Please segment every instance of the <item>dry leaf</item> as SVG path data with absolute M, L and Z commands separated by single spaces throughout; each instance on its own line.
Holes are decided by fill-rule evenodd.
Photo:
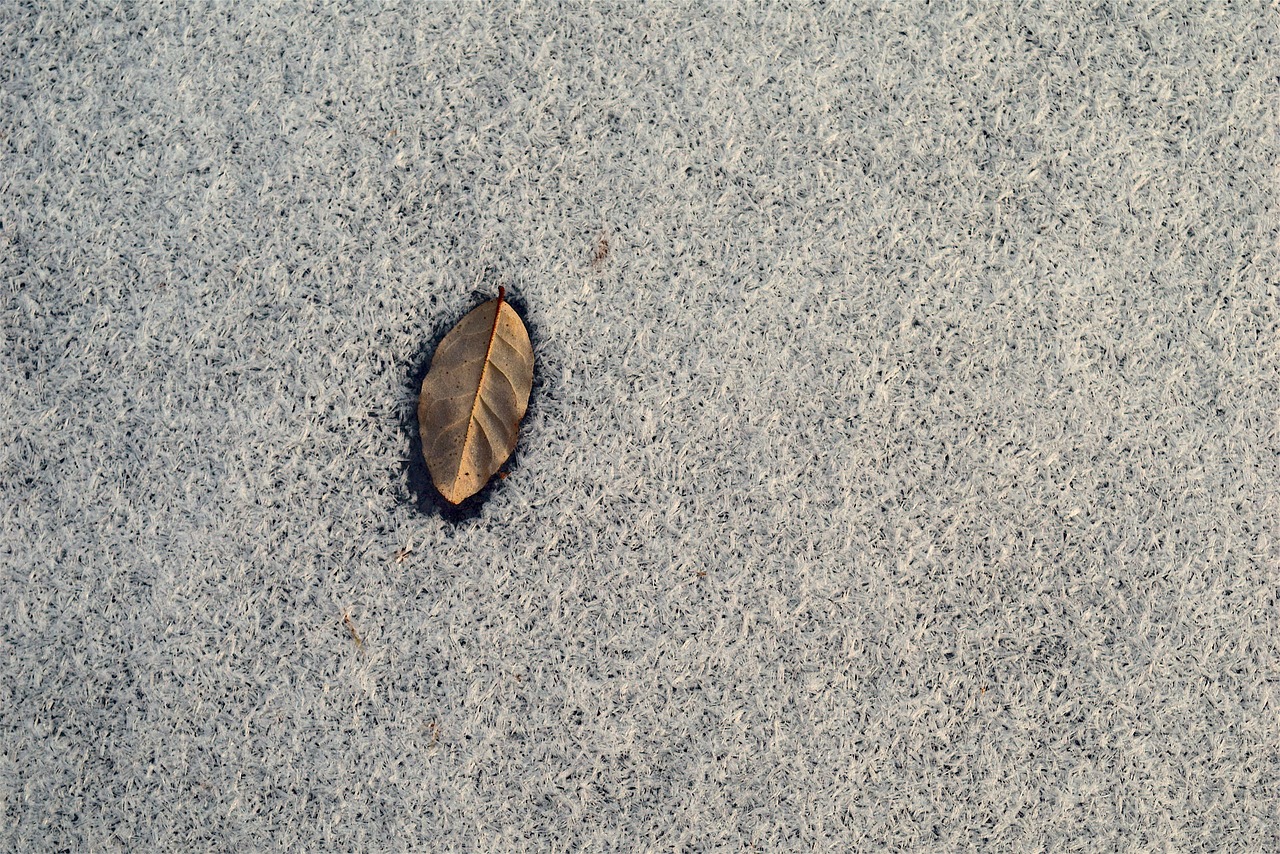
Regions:
M 499 296 L 473 309 L 446 335 L 437 348 L 421 389 L 418 414 L 424 458 L 436 486 L 449 503 L 458 504 L 480 490 L 498 470 L 515 448 L 519 424 L 525 414 L 532 384 L 533 356 L 530 339 L 519 315 L 505 300 L 505 289 L 499 288 Z

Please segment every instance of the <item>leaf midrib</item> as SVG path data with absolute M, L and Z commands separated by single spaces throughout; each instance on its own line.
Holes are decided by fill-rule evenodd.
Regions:
M 485 387 L 486 378 L 491 364 L 491 357 L 505 299 L 504 289 L 500 289 L 499 295 L 496 300 L 495 314 L 488 338 L 481 373 L 468 415 L 467 426 L 457 472 L 454 479 L 454 489 L 456 490 L 463 474 L 463 465 L 470 457 L 470 450 L 477 425 L 477 412 Z M 492 449 L 492 442 L 486 438 Z

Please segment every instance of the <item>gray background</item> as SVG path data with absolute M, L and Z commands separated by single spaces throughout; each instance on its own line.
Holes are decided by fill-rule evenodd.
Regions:
M 618 851 L 1257 851 L 1280 846 L 1280 687 L 1277 195 L 1280 16 L 1266 4 L 932 5 L 605 6 L 312 4 L 92 4 L 0 2 L 0 565 L 1 847 L 7 850 Z M 426 342 L 501 283 L 526 303 L 541 382 L 512 474 L 469 521 L 421 513 L 406 483 L 413 378 Z

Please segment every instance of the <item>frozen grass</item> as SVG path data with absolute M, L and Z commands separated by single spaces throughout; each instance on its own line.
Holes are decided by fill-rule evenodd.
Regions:
M 940 10 L 911 2 L 844 14 L 808 7 L 431 5 L 400 13 L 138 4 L 0 4 L 0 606 L 0 847 L 6 850 L 611 851 L 1260 851 L 1280 847 L 1280 691 L 1277 208 L 1277 14 L 1263 4 L 1118 8 L 1051 3 L 1048 11 Z M 413 443 L 403 426 L 425 342 L 502 283 L 525 303 L 538 354 L 538 386 L 514 471 L 469 520 L 421 513 L 404 474 Z

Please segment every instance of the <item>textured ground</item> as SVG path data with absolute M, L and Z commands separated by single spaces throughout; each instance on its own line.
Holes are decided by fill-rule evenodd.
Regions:
M 1267 4 L 1047 5 L 1018 12 L 903 2 L 874 7 L 420 5 L 88 4 L 8 1 L 0 9 L 0 848 L 17 851 L 1259 851 L 1280 849 L 1280 340 L 1279 336 L 1280 16 Z M 501 283 L 522 301 L 538 352 L 538 385 L 513 472 L 466 518 L 445 517 L 411 488 L 413 386 L 432 339 Z

